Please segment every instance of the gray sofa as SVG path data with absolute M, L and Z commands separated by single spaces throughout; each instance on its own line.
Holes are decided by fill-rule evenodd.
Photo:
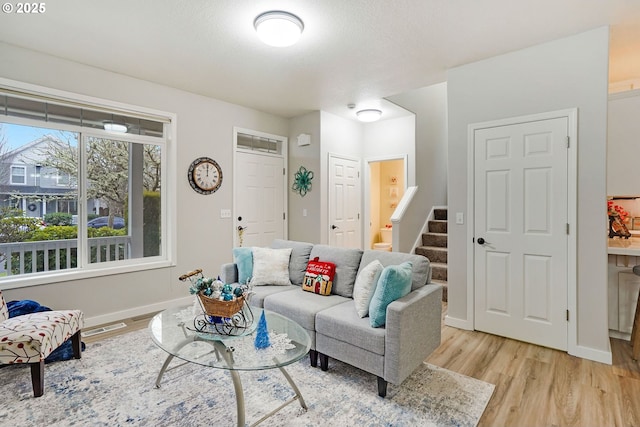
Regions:
M 423 256 L 403 253 L 340 248 L 286 240 L 276 240 L 272 243 L 271 248 L 292 248 L 289 264 L 289 275 L 292 285 L 279 285 L 255 286 L 250 300 L 252 305 L 279 313 L 295 321 L 307 330 L 312 341 L 310 356 L 311 365 L 316 367 L 319 359 L 322 371 L 328 370 L 329 357 L 342 361 L 377 376 L 378 380 L 378 395 L 385 397 L 388 381 L 399 386 L 441 343 L 441 309 L 442 286 L 431 282 L 431 267 L 428 259 Z M 355 304 L 352 298 L 355 280 L 360 270 L 377 258 L 384 266 L 400 264 L 408 260 L 412 262 L 411 292 L 388 305 L 385 327 L 372 328 L 368 317 L 360 318 L 356 312 Z M 301 285 L 308 261 L 315 258 L 335 263 L 336 268 L 331 295 L 324 296 L 301 290 Z M 221 266 L 221 279 L 226 283 L 238 282 L 238 272 L 236 264 L 231 263 Z

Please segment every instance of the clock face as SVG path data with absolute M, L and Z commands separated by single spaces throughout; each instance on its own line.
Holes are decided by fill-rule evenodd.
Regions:
M 202 157 L 193 161 L 189 167 L 188 176 L 189 183 L 195 191 L 201 194 L 210 194 L 218 190 L 222 182 L 222 172 L 220 167 L 216 161 L 207 157 Z

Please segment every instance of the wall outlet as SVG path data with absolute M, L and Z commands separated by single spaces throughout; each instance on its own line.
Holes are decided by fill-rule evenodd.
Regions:
M 307 209 L 305 208 L 303 208 L 302 212 L 302 216 L 305 217 L 307 216 Z
M 220 212 L 220 218 L 231 218 L 231 209 L 221 209 Z
M 464 216 L 462 212 L 457 212 L 456 215 L 456 224 L 464 224 Z

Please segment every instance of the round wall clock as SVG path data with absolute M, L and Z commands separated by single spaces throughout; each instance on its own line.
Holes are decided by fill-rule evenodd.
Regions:
M 221 185 L 223 176 L 221 168 L 215 160 L 207 157 L 201 157 L 194 160 L 191 164 L 188 171 L 188 179 L 191 186 L 195 191 L 201 194 L 209 194 L 213 193 L 219 189 Z

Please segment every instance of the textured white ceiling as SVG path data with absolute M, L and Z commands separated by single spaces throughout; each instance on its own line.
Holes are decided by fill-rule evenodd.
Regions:
M 57 0 L 46 2 L 47 11 L 40 15 L 0 14 L 0 41 L 89 65 L 288 117 L 314 110 L 345 111 L 348 103 L 364 106 L 381 98 L 444 81 L 449 68 L 574 34 L 604 25 L 611 25 L 610 82 L 640 78 L 640 0 L 283 0 Z M 276 48 L 263 45 L 253 31 L 253 19 L 262 12 L 274 9 L 286 10 L 299 16 L 305 22 L 305 31 L 299 43 L 289 48 Z

